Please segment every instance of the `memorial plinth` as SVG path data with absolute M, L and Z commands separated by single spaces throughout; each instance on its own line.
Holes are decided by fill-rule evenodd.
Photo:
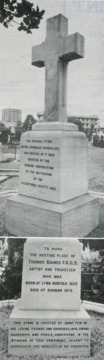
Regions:
M 24 246 L 25 248 L 24 252 L 23 269 L 22 288 L 21 299 L 17 301 L 16 305 L 10 317 L 9 326 L 9 355 L 27 355 L 44 356 L 46 360 L 49 355 L 56 358 L 68 356 L 73 356 L 77 355 L 78 358 L 90 355 L 90 317 L 80 303 L 81 275 L 81 247 L 79 242 L 77 239 L 59 238 L 55 239 L 51 238 L 37 238 L 32 239 L 28 239 Z
M 7 199 L 6 212 L 6 228 L 10 234 L 21 236 L 47 236 L 85 236 L 96 227 L 98 226 L 99 220 L 98 200 L 88 194 L 88 166 L 87 162 L 88 154 L 88 143 L 85 134 L 78 132 L 77 128 L 78 127 L 72 124 L 64 123 L 41 123 L 35 125 L 33 130 L 22 135 L 20 155 L 19 195 L 14 195 Z

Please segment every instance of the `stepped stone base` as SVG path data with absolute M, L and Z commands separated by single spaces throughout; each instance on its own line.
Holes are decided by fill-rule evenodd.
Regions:
M 35 355 L 45 356 L 45 360 L 48 355 L 52 356 L 66 358 L 66 356 L 74 356 L 78 358 L 82 356 L 90 356 L 90 318 L 89 316 L 82 306 L 80 311 L 59 311 L 25 310 L 20 310 L 21 300 L 18 300 L 14 309 L 12 312 L 9 323 L 9 355 Z
M 47 236 L 56 237 L 80 237 L 88 235 L 89 233 L 99 225 L 99 212 L 98 199 L 95 198 L 88 194 L 78 197 L 73 200 L 67 201 L 61 204 L 54 203 L 47 201 L 32 198 L 21 195 L 16 194 L 7 199 L 6 208 L 6 214 L 5 223 L 6 229 L 10 234 L 18 236 L 36 236 L 49 237 Z

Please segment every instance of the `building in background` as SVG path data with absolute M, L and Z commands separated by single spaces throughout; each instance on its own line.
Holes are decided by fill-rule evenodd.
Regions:
M 99 120 L 98 116 L 95 115 L 91 116 L 73 116 L 69 115 L 68 118 L 68 122 L 69 122 L 73 121 L 72 122 L 76 121 L 74 122 L 80 121 L 84 129 L 85 130 L 90 131 L 91 129 L 96 130 L 99 126 Z
M 99 120 L 98 116 L 95 115 L 91 116 L 74 116 L 69 115 L 68 118 L 68 122 L 74 122 L 79 124 L 80 121 L 84 129 L 85 130 L 90 131 L 91 129 L 95 130 L 98 129 L 99 125 Z M 41 111 L 37 113 L 37 117 L 38 119 L 36 120 L 40 121 L 38 122 L 43 121 L 44 113 L 45 112 Z
M 3 109 L 2 112 L 2 121 L 5 126 L 10 129 L 13 134 L 15 131 L 15 127 L 19 121 L 22 121 L 22 110 L 18 109 L 13 109 L 7 108 L 9 109 Z

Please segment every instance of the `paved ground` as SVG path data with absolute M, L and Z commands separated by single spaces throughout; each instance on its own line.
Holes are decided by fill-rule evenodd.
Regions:
M 10 162 L 4 161 L 5 162 L 0 162 L 0 170 L 1 172 L 1 168 L 3 170 L 8 169 L 19 169 L 19 163 L 18 158 L 17 160 L 9 161 Z

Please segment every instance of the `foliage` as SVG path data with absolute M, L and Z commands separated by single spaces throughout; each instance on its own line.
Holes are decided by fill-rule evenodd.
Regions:
M 93 250 L 98 251 L 101 253 L 101 252 L 104 248 L 104 241 L 101 240 L 103 239 L 98 238 L 100 239 L 92 239 L 88 240 L 87 238 L 87 240 L 83 239 L 80 239 L 80 242 L 83 243 L 83 247 L 85 250 L 86 246 L 87 248 L 88 246 L 91 251 Z
M 5 256 L 8 255 L 8 251 L 7 247 L 4 251 L 4 254 Z
M 85 133 L 89 141 L 91 141 L 93 136 L 94 129 L 94 125 L 91 125 L 91 128 L 85 129 L 84 130 Z
M 22 271 L 21 266 L 21 258 L 19 255 L 19 257 L 15 262 L 14 264 L 8 265 L 2 275 L 0 287 L 1 288 L 0 295 L 1 299 L 11 299 L 15 297 L 18 297 L 21 292 L 21 275 Z
M 27 116 L 23 124 L 22 129 L 23 132 L 27 131 L 32 130 L 32 125 L 36 123 L 37 122 L 32 115 L 27 115 Z
M 78 130 L 82 132 L 86 133 L 82 123 L 79 119 L 72 119 L 74 118 L 70 119 L 70 117 L 68 117 L 68 122 L 71 123 L 72 123 L 78 126 Z
M 22 131 L 22 125 L 23 125 L 21 120 L 18 120 L 16 125 L 15 128 L 15 137 L 17 141 L 20 141 L 20 139 Z
M 96 134 L 93 136 L 93 145 L 95 146 L 104 148 L 104 136 L 103 135 L 99 136 L 100 135 Z
M 5 126 L 1 121 L 0 123 L 0 142 L 4 143 L 3 144 L 7 143 L 8 139 L 8 135 L 10 134 L 10 130 L 6 127 Z
M 8 243 L 8 253 L 9 251 L 8 258 L 8 264 L 3 273 L 1 277 L 0 288 L 0 300 L 5 299 L 11 299 L 20 297 L 21 293 L 21 288 L 22 274 L 23 254 L 23 246 L 26 239 L 22 239 L 22 238 L 17 239 L 9 238 Z
M 14 263 L 15 259 L 15 254 L 17 254 L 23 257 L 23 254 L 24 244 L 26 240 L 25 238 L 12 238 L 14 237 L 10 238 L 9 236 L 8 241 L 8 262 L 9 264 Z
M 34 4 L 27 0 L 20 0 L 22 1 L 16 0 L 0 0 L 0 23 L 2 23 L 5 28 L 9 28 L 8 27 L 12 22 L 16 22 L 19 25 L 18 28 L 19 31 L 23 30 L 24 31 L 27 33 L 31 33 L 33 29 L 38 29 L 39 27 L 40 21 L 42 20 L 45 10 L 40 11 L 38 5 L 35 10 L 34 5 Z M 14 20 L 17 19 L 21 21 L 19 23 Z
M 82 263 L 82 269 L 81 288 L 81 298 L 85 300 L 102 303 L 104 303 L 104 250 L 101 250 L 101 256 L 100 260 L 93 260 L 91 263 L 87 262 Z

